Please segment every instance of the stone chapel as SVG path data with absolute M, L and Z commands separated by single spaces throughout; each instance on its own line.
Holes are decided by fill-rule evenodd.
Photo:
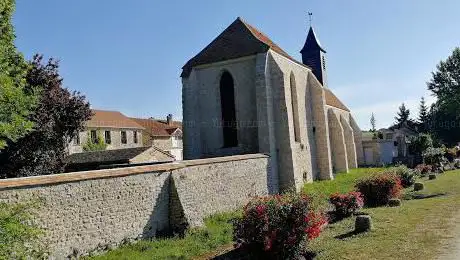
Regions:
M 332 179 L 335 172 L 345 172 L 363 163 L 363 153 L 361 131 L 348 108 L 336 97 L 327 84 L 326 52 L 318 40 L 311 26 L 304 45 L 301 50 L 302 62 L 296 60 L 258 30 L 238 17 L 236 20 L 200 52 L 183 66 L 181 75 L 182 81 L 184 159 L 193 159 L 255 153 L 265 153 L 271 157 L 270 169 L 267 169 L 269 186 L 272 193 L 293 188 L 299 189 L 303 183 L 319 179 Z

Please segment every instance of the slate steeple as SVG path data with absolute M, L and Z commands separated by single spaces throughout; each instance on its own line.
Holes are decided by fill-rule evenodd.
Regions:
M 300 52 L 302 55 L 302 63 L 312 68 L 312 72 L 323 86 L 327 87 L 326 61 L 326 51 L 322 47 L 314 31 L 313 27 L 310 27 L 304 46 Z

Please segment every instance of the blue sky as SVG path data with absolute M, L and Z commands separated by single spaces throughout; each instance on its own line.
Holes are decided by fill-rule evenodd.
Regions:
M 181 119 L 181 81 L 179 77 L 183 64 L 208 44 L 239 15 L 248 22 L 266 34 L 292 56 L 300 60 L 299 52 L 305 40 L 308 28 L 308 11 L 314 12 L 313 25 L 320 40 L 328 55 L 328 85 L 352 111 L 363 129 L 369 129 L 370 113 L 375 112 L 378 127 L 385 127 L 392 123 L 399 104 L 405 102 L 415 116 L 420 97 L 424 96 L 430 101 L 434 100 L 426 89 L 426 83 L 439 60 L 446 58 L 456 46 L 460 45 L 460 21 L 458 17 L 460 0 L 431 1 L 413 0 L 368 1 L 364 0 L 330 1 L 311 0 L 283 1 L 234 0 L 230 1 L 153 1 L 83 0 L 73 1 L 51 0 L 18 0 L 14 20 L 17 37 L 16 44 L 28 59 L 36 52 L 61 60 L 61 72 L 66 87 L 84 93 L 94 108 L 118 110 L 130 116 L 145 117 L 165 117 L 169 112 Z

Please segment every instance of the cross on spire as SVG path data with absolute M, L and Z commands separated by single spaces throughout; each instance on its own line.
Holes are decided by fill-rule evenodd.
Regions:
M 309 20 L 310 24 L 310 28 L 312 24 L 312 17 L 313 13 L 312 12 L 308 12 Z

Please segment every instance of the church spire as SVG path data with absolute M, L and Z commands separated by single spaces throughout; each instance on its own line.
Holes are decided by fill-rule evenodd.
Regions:
M 301 51 L 301 53 L 314 49 L 318 49 L 325 53 L 327 52 L 322 48 L 322 47 L 320 43 L 312 26 L 311 25 L 304 45 L 304 46 Z
M 326 63 L 326 56 L 325 58 L 326 51 L 321 45 L 319 41 L 311 24 L 311 13 L 309 13 L 310 19 L 310 26 L 305 44 L 300 52 L 302 55 L 302 63 L 310 67 L 313 73 L 322 85 L 326 87 L 327 86 Z

